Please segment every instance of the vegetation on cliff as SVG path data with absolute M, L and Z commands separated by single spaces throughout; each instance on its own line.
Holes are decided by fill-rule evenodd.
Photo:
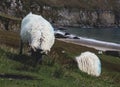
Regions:
M 59 8 L 57 9 L 66 8 L 70 9 L 74 8 L 84 10 L 111 10 L 115 12 L 118 12 L 119 14 L 120 10 L 120 0 L 33 0 L 35 1 L 31 0 L 7 0 L 5 1 L 1 0 L 0 3 L 1 4 L 0 9 L 1 7 L 1 13 L 2 11 L 5 12 L 10 9 L 12 9 L 18 13 L 17 15 L 21 15 L 21 17 L 24 12 L 28 12 L 33 10 L 36 11 L 34 10 L 38 11 L 38 8 L 41 13 L 42 13 L 44 8 L 46 7 L 44 6 L 48 6 L 53 8 L 51 9 Z M 18 14 L 22 12 L 23 12 L 22 14 Z
M 113 27 L 120 26 L 120 0 L 33 0 L 9 0 L 3 1 L 4 0 L 0 1 L 1 6 L 0 7 L 0 12 L 5 13 L 9 15 L 12 15 L 21 18 L 23 17 L 31 11 L 34 13 L 39 14 L 43 16 L 52 23 L 61 26 L 59 25 L 66 26 L 83 26 L 100 27 Z M 5 17 L 4 15 L 3 17 Z
M 56 7 L 60 8 L 58 7 L 62 8 L 60 7 L 76 8 L 81 8 L 89 10 L 92 9 L 97 9 L 110 10 L 114 10 L 112 9 L 116 10 L 114 9 L 119 10 L 120 10 L 119 6 L 120 2 L 120 0 L 34 0 L 34 3 L 41 5 L 39 6 L 44 6 L 44 5 L 52 7 Z M 20 0 L 27 6 L 33 5 L 33 1 L 31 0 L 27 1 L 29 0 Z

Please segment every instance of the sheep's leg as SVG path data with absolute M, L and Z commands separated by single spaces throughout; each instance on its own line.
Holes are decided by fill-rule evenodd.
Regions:
M 34 57 L 35 62 L 34 65 L 34 66 L 38 66 L 37 65 L 42 63 L 42 60 L 43 54 L 41 54 L 41 50 L 36 50 L 35 52 L 32 48 L 31 50 L 31 56 Z
M 40 54 L 36 56 L 36 65 L 37 65 L 42 63 L 42 59 L 43 55 L 41 54 Z
M 20 42 L 20 50 L 19 54 L 21 55 L 23 50 L 23 43 L 21 39 Z

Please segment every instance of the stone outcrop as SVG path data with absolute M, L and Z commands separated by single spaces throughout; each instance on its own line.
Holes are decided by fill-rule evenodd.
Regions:
M 116 26 L 115 21 L 115 16 L 113 12 L 108 10 L 109 11 L 103 11 L 97 10 L 99 11 L 93 10 L 95 11 L 85 10 L 79 10 L 81 9 L 73 10 L 69 11 L 68 9 L 61 9 L 63 10 L 59 10 L 58 13 L 59 18 L 58 19 L 55 23 L 59 25 L 66 26 L 72 26 L 87 27 L 112 27 Z
M 18 20 L 11 18 L 10 18 L 11 16 L 19 18 L 23 19 L 21 18 L 23 17 L 31 11 L 34 13 L 39 14 L 43 16 L 54 25 L 57 26 L 72 26 L 84 28 L 90 28 L 95 27 L 99 28 L 104 27 L 119 27 L 120 25 L 120 14 L 119 9 L 117 10 L 112 10 L 106 9 L 108 10 L 94 9 L 88 9 L 68 8 L 64 7 L 58 8 L 47 5 L 45 3 L 41 4 L 36 2 L 32 3 L 29 2 L 29 3 L 22 0 L 7 0 L 5 1 L 1 0 L 0 3 L 0 14 L 5 13 L 8 17 L 1 15 L 0 16 L 0 29 L 9 30 L 11 30 L 10 29 L 15 31 L 20 29 L 20 22 L 18 22 Z

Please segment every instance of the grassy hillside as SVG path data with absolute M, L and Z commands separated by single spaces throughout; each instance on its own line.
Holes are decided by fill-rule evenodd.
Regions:
M 18 33 L 9 32 L 4 31 L 0 31 L 0 78 L 0 87 L 119 87 L 120 81 L 120 67 L 119 69 L 120 63 L 120 58 L 104 55 L 98 55 L 96 50 L 89 48 L 72 44 L 71 43 L 67 43 L 56 40 L 56 41 L 51 51 L 48 55 L 49 56 L 44 56 L 43 61 L 42 63 L 37 65 L 38 66 L 34 66 L 35 62 L 35 58 L 32 57 L 27 54 L 27 50 L 25 47 L 24 52 L 24 54 L 22 55 L 18 55 L 19 39 Z M 89 51 L 94 52 L 99 56 L 102 63 L 102 72 L 101 76 L 97 78 L 95 77 L 90 76 L 78 70 L 77 65 L 74 59 L 74 57 L 78 55 L 82 52 L 84 52 L 85 51 Z

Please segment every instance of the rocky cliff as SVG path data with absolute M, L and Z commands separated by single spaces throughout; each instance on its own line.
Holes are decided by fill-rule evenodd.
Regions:
M 5 1 L 1 0 L 0 3 L 0 14 L 4 14 L 3 13 L 9 16 L 13 16 L 18 18 L 22 18 L 31 11 L 31 12 L 42 15 L 43 16 L 53 24 L 57 26 L 73 26 L 86 27 L 90 28 L 91 27 L 113 27 L 120 26 L 120 0 L 95 0 L 97 1 L 93 0 L 69 0 L 71 1 L 65 0 L 60 0 L 62 1 L 54 0 L 33 0 L 35 1 L 29 0 L 7 0 Z M 21 24 L 17 22 L 19 24 L 14 24 L 13 20 L 14 19 L 8 18 L 5 17 L 7 16 L 0 15 L 0 29 L 3 28 L 3 30 L 7 26 L 9 31 L 9 29 L 13 24 L 18 26 Z M 14 20 L 14 21 L 18 21 L 19 20 Z M 3 18 L 5 18 L 4 20 L 3 22 Z M 20 28 L 19 26 L 18 28 Z M 100 4 L 97 4 L 98 3 Z
M 58 21 L 57 19 L 55 23 L 60 24 L 58 25 L 69 26 L 73 26 L 88 27 L 111 27 L 116 26 L 115 21 L 115 16 L 113 12 L 109 10 L 92 10 L 94 11 L 88 10 L 79 10 L 81 9 L 75 10 L 76 9 L 71 10 L 65 9 L 61 9 L 63 10 L 59 10 L 58 13 L 59 16 Z

